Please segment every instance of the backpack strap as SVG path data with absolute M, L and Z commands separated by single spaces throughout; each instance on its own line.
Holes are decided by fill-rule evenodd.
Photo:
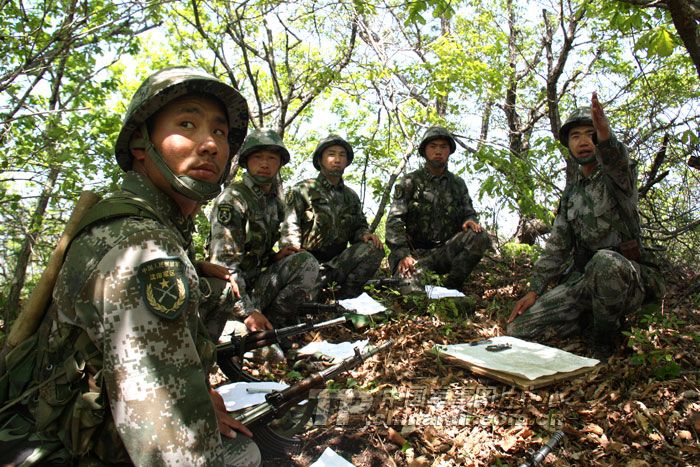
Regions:
M 81 220 L 77 230 L 76 237 L 85 230 L 96 224 L 109 220 L 124 217 L 141 217 L 160 221 L 165 223 L 164 219 L 144 200 L 140 198 L 128 197 L 123 194 L 117 194 L 111 197 L 103 199 L 90 209 Z

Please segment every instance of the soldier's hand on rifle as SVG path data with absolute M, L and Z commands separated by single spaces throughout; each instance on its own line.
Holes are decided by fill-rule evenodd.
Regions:
M 273 257 L 274 262 L 277 262 L 286 257 L 301 251 L 301 249 L 300 248 L 289 245 L 282 247 Z
M 415 265 L 417 260 L 410 255 L 405 257 L 398 263 L 398 267 L 397 269 L 398 273 L 404 277 L 409 277 L 415 273 L 416 273 Z
M 236 431 L 240 431 L 244 435 L 251 437 L 253 436 L 252 432 L 244 425 L 229 415 L 228 414 L 222 397 L 215 389 L 210 389 L 210 396 L 216 415 L 218 427 L 221 434 L 229 438 L 236 438 Z
M 472 220 L 466 220 L 462 226 L 462 230 L 465 231 L 469 229 L 477 233 L 482 232 L 483 229 L 476 221 Z
M 530 291 L 516 303 L 511 314 L 506 322 L 510 323 L 518 316 L 522 314 L 534 304 L 538 298 L 538 294 L 534 291 Z
M 256 310 L 252 312 L 249 316 L 245 318 L 244 323 L 248 330 L 252 332 L 262 330 L 269 330 L 274 329 L 272 325 L 269 321 L 261 312 Z
M 606 141 L 611 138 L 612 132 L 609 122 L 598 99 L 597 93 L 593 91 L 591 102 L 591 117 L 596 133 L 598 145 L 599 144 Z
M 362 236 L 361 240 L 366 243 L 371 242 L 375 248 L 379 248 L 378 249 L 383 247 L 382 243 L 377 235 L 369 233 L 367 233 Z
M 197 268 L 200 276 L 207 277 L 212 277 L 228 281 L 231 285 L 231 290 L 234 297 L 238 299 L 241 297 L 239 287 L 233 275 L 227 267 L 217 264 L 205 261 L 199 261 L 197 264 Z

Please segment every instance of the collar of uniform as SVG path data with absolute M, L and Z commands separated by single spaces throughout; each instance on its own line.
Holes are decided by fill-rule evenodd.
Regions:
M 342 178 L 341 178 L 339 183 L 336 185 L 331 184 L 328 180 L 324 175 L 319 173 L 316 180 L 319 185 L 323 188 L 327 190 L 333 190 L 342 191 L 344 187 L 344 182 Z
M 443 172 L 443 173 L 439 175 L 435 175 L 430 172 L 426 162 L 426 164 L 423 165 L 422 169 L 427 179 L 432 181 L 436 180 L 440 181 L 438 180 L 448 179 L 450 173 L 448 169 L 446 168 Z
M 191 233 L 194 228 L 194 224 L 191 218 L 186 218 L 183 214 L 178 204 L 169 196 L 157 188 L 147 176 L 134 171 L 130 171 L 125 174 L 122 186 L 123 190 L 127 191 L 136 195 L 145 201 L 154 208 L 157 213 L 163 213 L 163 218 L 169 220 L 178 230 L 182 235 L 186 241 L 191 237 Z
M 576 178 L 575 182 L 585 184 L 587 184 L 598 177 L 602 172 L 600 169 L 600 164 L 586 177 L 583 173 L 583 166 L 579 166 L 576 172 Z
M 261 187 L 257 184 L 255 182 L 248 172 L 244 172 L 242 180 L 244 185 L 248 187 L 258 198 L 275 196 L 277 192 L 277 184 L 273 181 L 271 188 L 268 192 L 263 191 Z

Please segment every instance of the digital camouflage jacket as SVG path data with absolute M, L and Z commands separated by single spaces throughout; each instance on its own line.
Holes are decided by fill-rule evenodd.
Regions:
M 321 261 L 328 261 L 346 249 L 348 244 L 360 241 L 363 235 L 369 233 L 369 227 L 363 212 L 358 195 L 341 180 L 337 186 L 333 185 L 320 173 L 317 178 L 302 181 L 287 192 L 286 199 L 288 208 L 287 215 L 282 227 L 282 244 L 305 248 Z
M 534 266 L 530 281 L 530 289 L 541 295 L 549 282 L 562 272 L 562 265 L 572 257 L 574 248 L 593 252 L 603 249 L 616 249 L 620 243 L 632 237 L 621 213 L 619 203 L 626 203 L 625 209 L 636 215 L 638 198 L 635 169 L 629 158 L 627 148 L 613 136 L 607 141 L 601 143 L 596 146 L 596 154 L 599 166 L 589 177 L 584 177 L 579 171 L 577 176 L 566 189 L 550 234 L 542 254 Z
M 462 226 L 465 221 L 478 219 L 465 183 L 461 178 L 446 170 L 442 175 L 433 176 L 425 166 L 404 176 L 396 185 L 390 210 L 386 223 L 386 242 L 395 257 L 402 258 L 410 255 L 414 249 L 432 248 L 447 241 L 462 230 Z
M 38 381 L 51 381 L 41 389 L 35 405 L 29 407 L 35 418 L 37 432 L 58 438 L 70 457 L 100 463 L 132 462 L 137 465 L 157 465 L 181 463 L 189 465 L 217 465 L 222 462 L 223 448 L 208 390 L 207 376 L 214 363 L 215 347 L 206 336 L 197 312 L 201 297 L 198 276 L 188 254 L 192 222 L 182 216 L 178 206 L 146 178 L 134 172 L 127 172 L 120 196 L 138 199 L 150 214 L 143 216 L 118 217 L 94 224 L 77 237 L 71 245 L 54 289 L 54 304 L 48 315 L 55 319 L 42 325 L 42 332 L 48 334 L 48 342 L 37 344 L 46 349 L 39 367 Z
M 280 226 L 284 217 L 285 205 L 275 185 L 267 194 L 260 188 L 246 171 L 242 180 L 229 185 L 215 200 L 211 215 L 211 232 L 209 250 L 210 261 L 228 267 L 236 279 L 241 292 L 241 305 L 246 315 L 253 311 L 253 304 L 245 290 L 246 284 L 251 287 L 262 270 L 271 264 L 274 253 L 273 247 L 280 238 Z

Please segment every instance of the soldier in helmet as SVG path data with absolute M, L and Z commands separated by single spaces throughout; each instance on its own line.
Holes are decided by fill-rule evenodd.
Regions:
M 240 305 L 249 330 L 272 328 L 268 320 L 277 328 L 294 323 L 298 306 L 311 298 L 319 271 L 318 263 L 312 255 L 293 246 L 284 246 L 277 251 L 272 250 L 280 237 L 280 225 L 284 218 L 285 208 L 277 183 L 277 176 L 281 166 L 289 162 L 290 156 L 279 135 L 273 130 L 264 129 L 251 132 L 245 141 L 239 155 L 239 164 L 247 170 L 242 180 L 229 185 L 216 200 L 211 214 L 210 261 L 228 267 L 238 283 L 241 298 Z
M 314 167 L 320 172 L 318 177 L 300 182 L 287 192 L 288 214 L 282 228 L 282 244 L 307 250 L 321 263 L 321 272 L 318 286 L 322 288 L 334 283 L 339 287 L 337 298 L 357 297 L 361 292 L 364 285 L 376 272 L 384 256 L 383 246 L 378 237 L 370 232 L 359 198 L 355 192 L 345 184 L 342 177 L 345 169 L 353 161 L 354 153 L 350 144 L 338 135 L 331 134 L 318 144 L 312 156 Z
M 531 276 L 528 293 L 516 303 L 509 318 L 508 333 L 517 337 L 546 340 L 552 337 L 566 337 L 586 331 L 595 356 L 605 359 L 613 353 L 625 315 L 635 310 L 641 305 L 645 295 L 641 278 L 639 233 L 638 228 L 636 175 L 624 145 L 615 138 L 596 93 L 592 94 L 591 107 L 577 109 L 562 126 L 559 133 L 559 139 L 580 166 L 578 174 L 565 191 L 549 238 Z M 565 282 L 546 292 L 547 284 L 561 273 L 562 267 L 568 260 L 573 260 L 574 271 Z
M 23 430 L 30 435 L 28 441 L 0 451 L 1 463 L 20 463 L 27 458 L 42 465 L 259 465 L 260 453 L 246 428 L 226 414 L 222 398 L 209 386 L 208 375 L 215 363 L 215 347 L 204 331 L 198 312 L 205 299 L 198 268 L 216 272 L 216 268 L 193 262 L 190 249 L 194 214 L 202 203 L 218 194 L 232 157 L 246 134 L 248 114 L 246 101 L 234 88 L 194 68 L 169 68 L 158 71 L 145 80 L 132 99 L 116 143 L 116 160 L 125 173 L 121 190 L 97 204 L 84 218 L 80 231 L 71 244 L 53 292 L 53 302 L 37 334 L 37 358 L 32 397 L 27 397 L 10 422 L 16 427 L 12 438 L 2 437 L 5 444 Z M 216 301 L 232 308 L 233 302 L 230 285 Z
M 397 183 L 386 225 L 386 241 L 391 250 L 389 261 L 394 273 L 404 277 L 418 278 L 416 273 L 423 268 L 442 274 L 447 273 L 445 285 L 450 288 L 459 289 L 491 245 L 490 239 L 478 222 L 465 182 L 448 170 L 449 156 L 456 151 L 456 143 L 451 133 L 443 127 L 435 126 L 427 129 L 419 147 L 419 153 L 426 161 L 422 168 L 406 175 Z

